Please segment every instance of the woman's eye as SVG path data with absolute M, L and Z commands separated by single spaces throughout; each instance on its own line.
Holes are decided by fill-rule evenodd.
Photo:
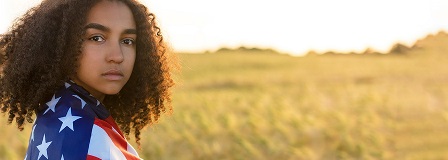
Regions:
M 103 42 L 104 40 L 104 38 L 100 36 L 94 36 L 90 38 L 89 39 L 89 40 L 99 42 Z
M 128 45 L 133 45 L 134 44 L 134 40 L 132 39 L 125 39 L 121 42 Z

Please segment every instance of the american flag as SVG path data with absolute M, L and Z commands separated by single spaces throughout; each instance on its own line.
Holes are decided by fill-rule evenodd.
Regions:
M 44 160 L 48 159 L 53 160 L 79 160 L 83 159 L 92 160 L 107 160 L 111 159 L 118 160 L 131 160 L 140 159 L 136 151 L 126 140 L 115 122 L 103 104 L 97 100 L 81 87 L 77 85 L 72 81 L 65 82 L 65 86 L 55 93 L 50 101 L 45 104 L 48 108 L 44 111 L 37 114 L 36 122 L 33 125 L 25 160 Z

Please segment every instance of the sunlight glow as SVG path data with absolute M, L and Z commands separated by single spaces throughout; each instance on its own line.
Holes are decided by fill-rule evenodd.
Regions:
M 166 37 L 175 51 L 184 52 L 202 52 L 206 50 L 213 51 L 223 47 L 233 48 L 241 46 L 267 48 L 272 48 L 282 52 L 298 55 L 303 54 L 310 50 L 321 52 L 331 50 L 344 52 L 353 51 L 360 52 L 369 47 L 381 52 L 387 52 L 393 44 L 399 42 L 409 45 L 428 34 L 437 32 L 443 29 L 448 29 L 448 1 L 440 0 L 366 0 L 362 1 L 356 0 L 305 0 L 301 1 L 285 0 L 234 0 L 218 1 L 196 0 L 185 1 L 179 0 L 140 0 L 156 15 Z M 17 0 L 15 1 L 2 1 L 0 7 L 1 12 L 0 32 L 5 32 L 15 17 L 23 14 L 25 10 L 37 4 L 40 0 Z

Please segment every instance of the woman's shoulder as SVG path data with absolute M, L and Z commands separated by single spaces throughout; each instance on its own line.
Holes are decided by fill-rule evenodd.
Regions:
M 82 109 L 84 108 L 76 103 L 76 97 L 64 95 L 60 96 L 56 94 L 46 103 L 47 109 L 37 115 L 37 119 L 33 125 L 28 148 L 27 157 L 34 159 L 41 158 L 38 156 L 47 155 L 46 159 L 59 159 L 64 156 L 67 157 L 71 157 L 77 159 L 86 159 L 90 138 L 91 138 L 93 125 L 95 118 L 87 112 Z
M 93 119 L 95 118 L 95 114 L 90 113 L 88 103 L 86 103 L 84 99 L 80 97 L 80 95 L 73 93 L 68 90 L 64 90 L 54 94 L 50 100 L 44 104 L 44 110 L 41 112 L 36 114 L 38 119 L 66 119 L 63 117 L 80 117 L 76 119 L 82 118 Z

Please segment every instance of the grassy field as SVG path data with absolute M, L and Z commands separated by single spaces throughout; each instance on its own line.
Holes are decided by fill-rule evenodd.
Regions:
M 448 91 L 448 50 L 441 41 L 430 39 L 421 43 L 429 47 L 412 51 L 408 55 L 386 56 L 332 56 L 292 57 L 283 55 L 255 53 L 179 54 L 183 71 L 176 78 L 179 83 L 174 92 L 174 112 L 170 115 L 164 115 L 158 124 L 150 127 L 144 133 L 142 148 L 139 152 L 143 159 L 175 160 L 208 160 L 212 159 L 227 160 L 244 160 L 248 159 L 265 160 L 277 159 L 288 160 L 302 160 L 374 159 L 395 160 L 448 159 Z M 24 132 L 18 132 L 13 125 L 6 125 L 4 115 L 0 120 L 0 159 L 23 159 L 30 131 L 29 124 Z

